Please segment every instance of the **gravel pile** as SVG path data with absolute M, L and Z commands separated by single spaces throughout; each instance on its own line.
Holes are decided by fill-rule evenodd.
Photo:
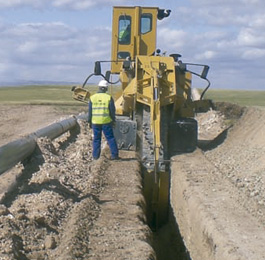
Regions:
M 154 253 L 150 245 L 150 230 L 144 222 L 143 208 L 138 206 L 143 204 L 143 198 L 141 194 L 141 180 L 139 176 L 138 162 L 124 153 L 125 161 L 117 162 L 110 162 L 108 149 L 104 150 L 100 159 L 96 161 L 92 161 L 91 133 L 85 122 L 79 121 L 80 129 L 78 135 L 71 135 L 67 133 L 54 141 L 44 138 L 38 140 L 38 148 L 25 167 L 16 167 L 23 171 L 19 180 L 20 185 L 13 193 L 8 195 L 0 206 L 0 260 L 7 260 L 13 259 L 20 260 L 36 260 L 111 259 L 155 259 Z M 128 193 L 129 188 L 133 193 Z
M 214 164 L 222 173 L 223 177 L 229 180 L 232 184 L 238 188 L 241 198 L 238 202 L 244 206 L 251 214 L 258 218 L 263 225 L 265 224 L 265 144 L 265 123 L 263 119 L 264 111 L 254 108 L 249 108 L 229 132 L 228 137 L 225 142 L 213 150 L 206 151 L 205 156 L 214 163 Z

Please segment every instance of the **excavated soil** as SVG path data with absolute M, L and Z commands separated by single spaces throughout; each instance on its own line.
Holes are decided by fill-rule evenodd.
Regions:
M 200 259 L 230 260 L 265 259 L 264 245 L 265 241 L 265 110 L 254 108 L 242 108 L 235 106 L 220 104 L 220 108 L 223 113 L 210 115 L 213 111 L 198 117 L 201 128 L 201 149 L 197 149 L 194 153 L 175 156 L 172 163 L 171 188 L 171 203 L 183 238 L 193 260 Z M 222 119 L 224 128 L 227 124 L 227 118 L 229 118 L 229 124 L 234 123 L 230 127 L 214 137 L 212 127 L 218 129 Z M 208 131 L 211 138 L 206 141 Z
M 85 122 L 81 120 L 74 136 L 64 135 L 53 141 L 43 137 L 38 140 L 38 148 L 28 161 L 11 169 L 9 173 L 19 176 L 17 180 L 18 185 L 2 197 L 0 208 L 0 260 L 13 259 L 25 260 L 30 259 L 63 259 L 138 259 L 148 260 L 157 259 L 229 260 L 238 259 L 265 259 L 265 178 L 265 110 L 254 108 L 242 108 L 234 105 L 221 103 L 216 105 L 220 111 L 212 111 L 198 116 L 200 137 L 199 147 L 195 152 L 174 156 L 171 162 L 171 203 L 173 218 L 172 223 L 176 220 L 177 224 L 164 227 L 157 232 L 162 236 L 157 240 L 170 242 L 153 246 L 153 235 L 146 222 L 140 168 L 133 152 L 121 152 L 119 161 L 109 161 L 109 148 L 105 147 L 100 160 L 93 161 L 91 157 L 91 145 L 92 135 Z M 0 106 L 1 123 L 0 127 L 1 145 L 49 124 L 63 115 L 49 107 L 21 106 L 9 108 Z M 182 249 L 178 251 L 179 243 L 172 235 L 172 226 L 178 229 L 188 252 L 184 254 Z M 0 193 L 10 182 L 3 173 L 1 177 Z M 171 251 L 177 252 L 178 257 L 168 256 Z
M 37 142 L 38 147 L 28 162 L 21 164 L 2 176 L 0 191 L 5 189 L 5 185 L 11 184 L 7 176 L 14 174 L 18 176 L 17 181 L 18 185 L 2 198 L 2 203 L 0 207 L 0 260 L 13 259 L 34 259 L 38 260 L 45 259 L 59 259 L 63 260 L 72 259 L 155 259 L 155 255 L 151 245 L 151 232 L 146 223 L 144 212 L 145 203 L 143 198 L 139 165 L 135 158 L 135 154 L 131 152 L 121 152 L 122 161 L 109 161 L 109 150 L 105 147 L 99 160 L 93 162 L 91 151 L 92 132 L 88 128 L 86 122 L 80 120 L 74 138 L 67 133 L 53 141 L 46 138 L 40 138 Z M 45 112 L 42 106 L 42 116 L 49 118 L 50 108 Z M 38 108 L 32 108 L 38 113 Z

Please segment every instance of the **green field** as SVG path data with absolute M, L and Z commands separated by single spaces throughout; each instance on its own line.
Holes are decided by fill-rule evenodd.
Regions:
M 42 105 L 72 105 L 79 104 L 72 97 L 71 86 L 20 86 L 16 87 L 4 87 L 0 88 L 0 104 L 21 104 Z
M 35 86 L 29 86 L 7 87 L 0 87 L 0 104 L 9 104 L 7 105 L 16 104 L 46 105 L 71 106 L 84 106 L 85 104 L 74 100 L 72 97 L 71 86 L 61 86 L 59 85 L 55 86 L 47 85 L 45 86 L 39 85 Z M 234 103 L 244 106 L 265 106 L 265 91 L 255 91 L 233 90 L 225 90 L 213 89 L 206 92 L 205 98 L 209 98 L 216 102 L 218 101 L 222 101 Z M 97 91 L 97 85 L 90 85 L 85 87 L 93 94 Z M 110 91 L 113 96 L 115 97 L 120 88 L 114 86 Z
M 205 97 L 211 99 L 215 102 L 228 102 L 238 104 L 242 106 L 265 106 L 265 91 L 255 91 L 235 90 L 225 90 L 213 89 L 207 91 Z
M 71 85 L 33 85 L 31 86 L 20 86 L 4 87 L 0 87 L 0 105 L 49 105 L 53 106 L 58 110 L 63 111 L 66 113 L 80 112 L 84 111 L 84 107 L 86 109 L 87 104 L 74 100 L 72 96 L 73 92 L 71 91 L 72 87 Z M 84 88 L 92 94 L 98 91 L 97 85 L 88 85 Z M 114 99 L 117 96 L 117 92 L 120 91 L 120 87 L 110 87 L 109 92 L 113 95 Z

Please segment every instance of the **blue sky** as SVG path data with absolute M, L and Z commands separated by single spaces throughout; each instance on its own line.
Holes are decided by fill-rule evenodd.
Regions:
M 65 81 L 82 83 L 89 74 L 93 72 L 93 61 L 110 59 L 111 45 L 111 39 L 112 5 L 153 6 L 172 10 L 170 17 L 158 22 L 157 47 L 168 54 L 175 53 L 182 53 L 182 61 L 187 62 L 208 64 L 210 68 L 208 76 L 211 82 L 211 88 L 244 89 L 250 89 L 265 90 L 265 0 L 169 0 L 165 1 L 151 0 L 50 0 L 0 0 L 0 82 L 33 80 L 48 81 Z M 205 83 L 194 81 L 194 87 L 201 87 Z

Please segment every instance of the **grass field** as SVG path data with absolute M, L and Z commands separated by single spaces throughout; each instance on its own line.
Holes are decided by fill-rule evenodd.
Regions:
M 4 87 L 0 88 L 0 103 L 5 104 L 22 104 L 43 105 L 72 105 L 79 104 L 72 97 L 71 86 L 19 86 L 17 87 Z
M 48 85 L 44 86 L 29 86 L 7 87 L 0 87 L 0 104 L 22 104 L 41 105 L 45 105 L 72 106 L 84 106 L 85 104 L 74 100 L 72 97 L 71 86 L 52 86 Z M 245 106 L 265 106 L 265 91 L 254 91 L 232 90 L 221 90 L 213 89 L 206 92 L 205 98 L 209 98 L 216 102 L 219 101 L 224 101 L 234 103 Z M 97 86 L 91 85 L 86 87 L 93 95 L 97 90 Z M 114 98 L 120 89 L 119 87 L 113 87 L 110 91 Z
M 213 90 L 208 90 L 205 96 L 205 98 L 207 98 L 211 99 L 216 102 L 221 101 L 223 101 L 238 104 L 244 106 L 265 106 L 265 91 L 255 91 L 235 90 L 220 90 L 214 89 L 216 90 L 211 89 Z

